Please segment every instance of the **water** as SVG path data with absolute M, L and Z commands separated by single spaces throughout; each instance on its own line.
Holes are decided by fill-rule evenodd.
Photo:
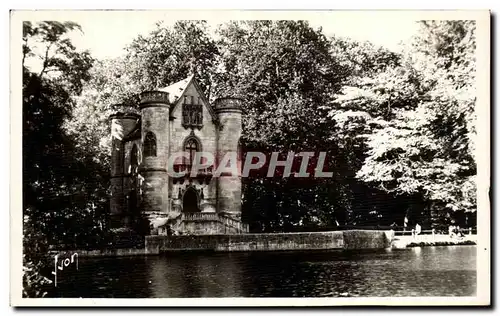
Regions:
M 143 257 L 99 258 L 81 258 L 78 271 L 70 267 L 60 273 L 58 287 L 49 295 L 57 297 L 128 298 L 207 297 L 325 297 L 386 296 L 474 296 L 476 292 L 476 246 L 449 246 L 392 250 L 344 252 L 340 251 L 305 252 L 245 253 L 193 253 Z

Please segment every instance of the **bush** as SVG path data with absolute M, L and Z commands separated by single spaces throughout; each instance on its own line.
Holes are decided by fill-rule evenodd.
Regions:
M 40 298 L 45 297 L 48 293 L 46 288 L 54 282 L 42 274 L 46 267 L 44 261 L 41 261 L 35 264 L 31 261 L 27 262 L 25 260 L 23 267 L 23 289 L 22 293 L 23 297 L 28 298 Z

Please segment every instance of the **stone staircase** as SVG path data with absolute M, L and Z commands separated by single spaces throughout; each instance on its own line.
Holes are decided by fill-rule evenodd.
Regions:
M 183 234 L 200 235 L 221 235 L 244 234 L 249 232 L 248 224 L 246 224 L 225 214 L 213 213 L 206 213 L 199 212 L 195 213 L 181 213 L 174 221 L 172 229 Z

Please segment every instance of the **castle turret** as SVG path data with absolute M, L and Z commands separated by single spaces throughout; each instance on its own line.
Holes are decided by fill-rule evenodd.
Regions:
M 219 121 L 220 126 L 218 136 L 217 151 L 218 161 L 220 162 L 222 157 L 229 152 L 235 155 L 239 158 L 239 142 L 242 131 L 242 100 L 238 98 L 221 98 L 214 101 L 214 109 Z M 217 208 L 219 213 L 227 214 L 236 219 L 241 219 L 241 180 L 240 171 L 236 174 L 222 174 L 217 180 L 217 195 L 218 199 Z
M 111 195 L 110 199 L 111 227 L 116 228 L 124 226 L 127 222 L 123 217 L 125 206 L 124 178 L 125 174 L 124 159 L 124 137 L 128 135 L 136 126 L 139 120 L 140 116 L 133 113 L 125 113 L 117 112 L 109 117 L 111 124 Z
M 143 159 L 139 171 L 143 179 L 141 187 L 142 195 L 142 212 L 153 221 L 158 218 L 167 218 L 169 209 L 168 192 L 168 183 L 167 164 L 169 152 L 169 117 L 170 105 L 168 92 L 156 91 L 148 91 L 141 94 L 140 104 L 142 119 L 142 125 L 141 134 L 143 147 L 142 151 L 143 155 Z

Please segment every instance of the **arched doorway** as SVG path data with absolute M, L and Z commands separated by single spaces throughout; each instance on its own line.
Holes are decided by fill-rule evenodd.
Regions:
M 129 192 L 128 201 L 128 206 L 129 214 L 133 217 L 135 217 L 137 215 L 138 211 L 137 202 L 138 204 L 137 191 L 134 189 Z
M 190 188 L 185 192 L 183 199 L 183 212 L 190 213 L 194 212 L 198 212 L 200 211 L 198 207 L 198 198 L 197 194 L 194 189 Z

